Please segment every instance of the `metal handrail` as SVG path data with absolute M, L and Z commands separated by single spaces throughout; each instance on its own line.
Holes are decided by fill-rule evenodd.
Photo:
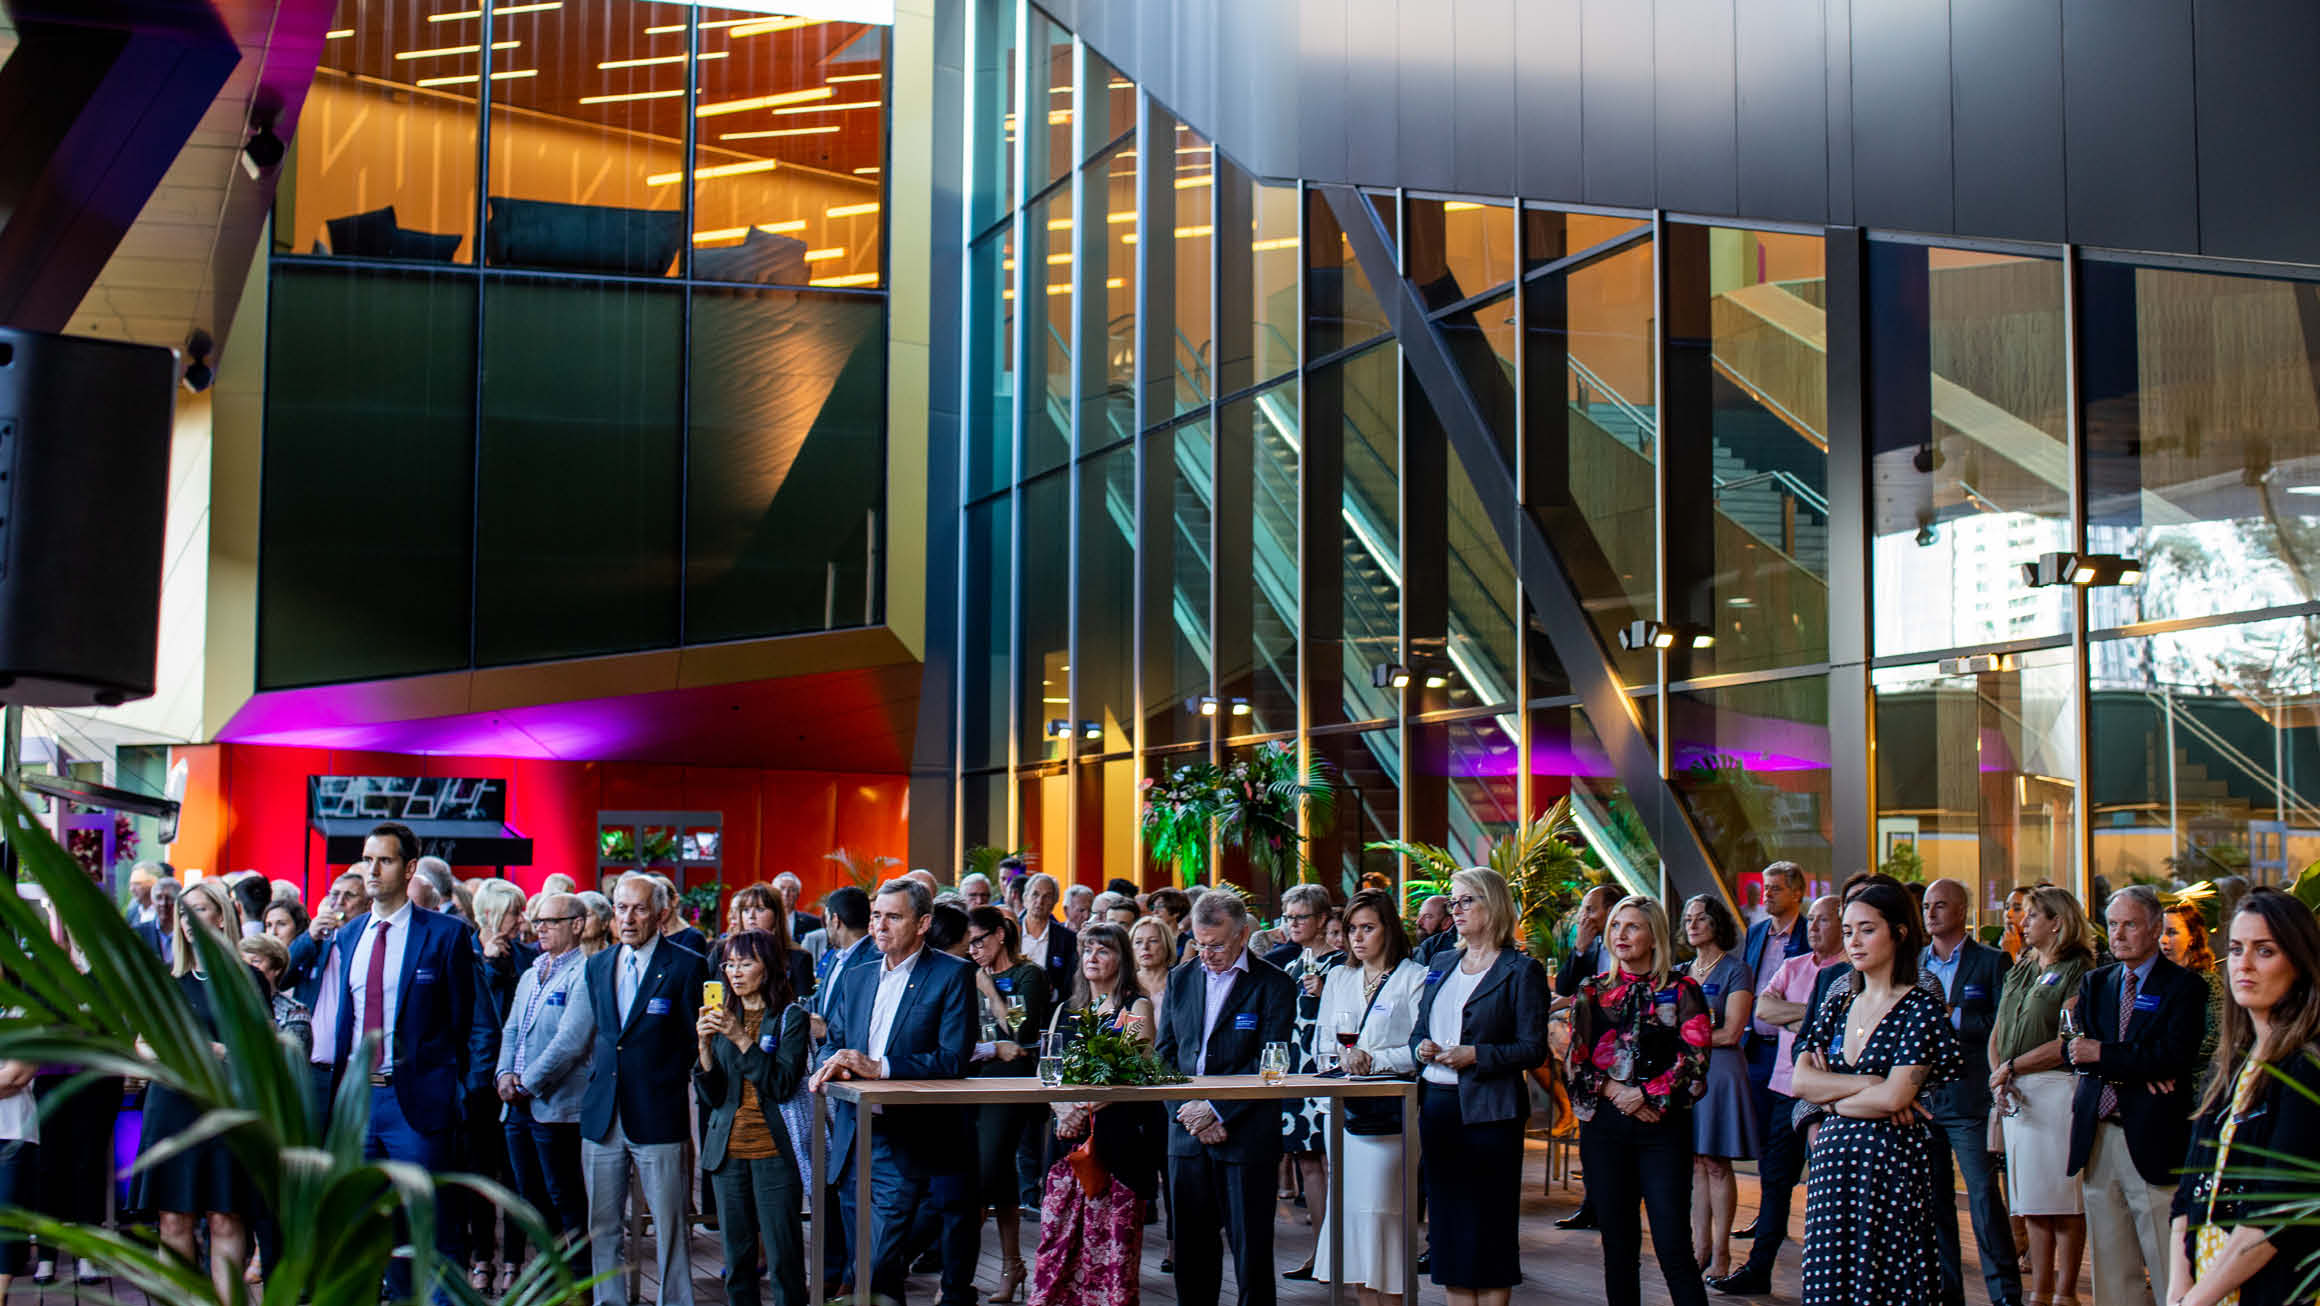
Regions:
M 1742 489 L 1763 481 L 1770 481 L 1782 486 L 1796 499 L 1814 509 L 1825 518 L 1830 514 L 1830 507 L 1825 497 L 1784 469 L 1769 469 L 1729 481 L 1716 481 L 1713 487 L 1714 494 L 1719 497 L 1729 491 Z

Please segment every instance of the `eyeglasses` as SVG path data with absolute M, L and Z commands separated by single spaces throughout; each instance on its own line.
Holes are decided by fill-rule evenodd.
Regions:
M 536 916 L 531 918 L 531 923 L 535 926 L 550 924 L 574 922 L 584 919 L 584 915 L 578 914 L 551 916 Z
M 970 949 L 977 948 L 989 943 L 997 936 L 995 932 L 986 932 L 981 934 L 971 934 L 966 938 L 967 945 Z
M 1285 914 L 1283 919 L 1287 921 L 1304 921 L 1316 919 L 1318 914 L 1311 912 L 1291 912 Z
M 1207 955 L 1222 955 L 1229 952 L 1235 945 L 1234 941 L 1228 941 L 1211 944 L 1205 944 L 1195 941 L 1191 946 L 1191 950 Z
M 1460 895 L 1449 899 L 1449 906 L 1454 911 L 1462 911 L 1470 908 L 1482 901 L 1479 897 L 1472 895 Z

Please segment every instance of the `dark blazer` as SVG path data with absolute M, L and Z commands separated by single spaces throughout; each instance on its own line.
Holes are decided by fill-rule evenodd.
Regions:
M 319 994 L 323 972 L 326 968 L 331 943 L 326 941 L 318 943 L 311 934 L 301 933 L 288 949 L 290 961 L 284 980 L 293 997 L 311 1011 Z M 335 1031 L 324 1031 L 321 1036 L 332 1037 Z
M 956 1079 L 964 1077 L 979 1030 L 974 965 L 930 947 L 923 947 L 896 1006 L 884 1051 L 891 1079 Z M 953 1105 L 888 1110 L 881 1115 L 877 1135 L 887 1141 L 899 1166 L 912 1175 L 950 1174 L 974 1157 L 971 1128 L 964 1110 Z M 825 1011 L 831 1047 L 867 1052 L 882 958 L 873 945 L 865 947 L 844 969 L 834 1012 Z M 832 1154 L 841 1166 L 850 1162 L 857 1123 L 853 1105 L 838 1101 L 833 1125 Z
M 655 945 L 640 980 L 625 1026 L 619 1018 L 617 976 L 626 945 L 609 946 L 586 961 L 585 984 L 594 1017 L 595 1038 L 581 1120 L 583 1138 L 599 1142 L 608 1139 L 616 1119 L 628 1141 L 637 1144 L 675 1143 L 690 1134 L 686 1092 L 697 1051 L 696 1020 L 707 969 L 704 957 L 663 937 Z
M 1283 971 L 1250 952 L 1247 973 L 1238 977 L 1222 1002 L 1213 1031 L 1205 1027 L 1206 966 L 1198 959 L 1178 965 L 1170 974 L 1164 997 L 1165 1015 L 1155 1052 L 1159 1059 L 1186 1075 L 1198 1075 L 1203 1044 L 1209 1048 L 1205 1073 L 1216 1075 L 1257 1074 L 1264 1045 L 1293 1039 L 1298 988 Z M 1225 1161 L 1271 1163 L 1280 1153 L 1282 1100 L 1219 1101 L 1212 1104 L 1228 1133 L 1227 1141 L 1207 1150 L 1168 1112 L 1168 1150 L 1171 1155 L 1198 1156 L 1205 1151 Z
M 1766 917 L 1750 923 L 1742 943 L 1741 958 L 1749 972 L 1752 989 L 1769 979 L 1782 960 L 1810 951 L 1808 932 L 1802 910 L 1788 934 L 1781 957 L 1767 959 L 1765 955 L 1771 936 L 1772 918 Z M 1753 1019 L 1742 1041 L 1742 1052 L 1761 1067 L 1770 1066 L 1765 1059 L 1777 1049 L 1777 1040 L 1755 1033 Z
M 1964 1054 L 1962 1073 L 1948 1083 L 1933 1089 L 1926 1095 L 1927 1104 L 1937 1117 L 1947 1120 L 1985 1119 L 1993 1103 L 1989 1090 L 1988 1044 L 2004 977 L 2012 964 L 2003 951 L 1968 938 L 1961 942 L 1956 978 L 1950 997 L 1952 1011 L 1957 1014 L 1956 1032 Z
M 2274 1255 L 2239 1291 L 2240 1306 L 2289 1306 L 2291 1292 L 2304 1277 L 2304 1263 L 2320 1246 L 2320 1228 L 2254 1219 L 2253 1213 L 2294 1197 L 2308 1187 L 2290 1178 L 2252 1181 L 2233 1177 L 2215 1191 L 2215 1153 L 2223 1124 L 2231 1114 L 2232 1094 L 2227 1087 L 2214 1110 L 2196 1120 L 2172 1204 L 2172 1216 L 2186 1218 L 2185 1251 L 2193 1252 L 2198 1227 L 2208 1222 L 2210 1196 L 2214 1198 L 2214 1222 L 2227 1228 L 2243 1223 L 2265 1227 Z M 2268 1164 L 2256 1149 L 2307 1158 L 2320 1154 L 2320 1107 L 2309 1094 L 2320 1094 L 2320 1045 L 2310 1045 L 2275 1065 L 2295 1086 L 2267 1078 L 2235 1130 L 2228 1170 L 2260 1168 Z M 2294 1301 L 2309 1302 L 2309 1292 Z
M 1475 1048 L 1476 1063 L 1457 1075 L 1462 1120 L 1470 1124 L 1524 1118 L 1530 1114 L 1527 1073 L 1547 1061 L 1551 991 L 1543 969 L 1535 959 L 1512 948 L 1502 948 L 1467 1000 L 1461 1018 L 1461 1043 Z M 1434 1002 L 1450 969 L 1461 964 L 1463 950 L 1443 952 L 1428 969 L 1410 1042 L 1413 1053 L 1428 1038 Z
M 485 972 L 486 986 L 494 1005 L 495 1019 L 504 1025 L 517 988 L 524 972 L 542 955 L 540 947 L 511 939 L 508 949 L 498 958 L 480 958 Z M 477 949 L 481 957 L 480 943 Z
M 498 1026 L 489 999 L 482 994 L 482 976 L 474 932 L 454 917 L 412 906 L 404 948 L 392 1048 L 381 1051 L 381 1064 L 391 1068 L 397 1100 L 408 1123 L 430 1134 L 448 1129 L 461 1121 L 465 1098 L 486 1086 L 496 1061 Z M 357 1034 L 353 996 L 355 948 L 375 921 L 372 912 L 350 919 L 327 944 L 338 952 L 340 980 L 335 1063 L 342 1071 L 348 1066 Z
M 2190 1117 L 2199 1078 L 2199 1051 L 2204 1038 L 2210 990 L 2199 977 L 2161 956 L 2156 959 L 2130 1013 L 2123 1041 L 2118 1035 L 2123 967 L 2116 962 L 2085 973 L 2078 988 L 2078 1009 L 2083 1036 L 2103 1044 L 2099 1063 L 2077 1077 L 2073 1108 L 2069 1173 L 2078 1174 L 2088 1161 L 2097 1127 L 2101 1089 L 2106 1082 L 2118 1086 L 2118 1116 L 2137 1170 L 2147 1182 L 2157 1185 L 2173 1183 L 2191 1134 Z M 2152 1092 L 2152 1085 L 2173 1080 L 2169 1093 Z
M 806 912 L 791 911 L 788 917 L 789 940 L 793 948 L 800 947 L 807 934 L 824 929 L 825 925 L 822 917 Z
M 701 1069 L 697 1054 L 692 1066 L 694 1083 L 705 1121 L 699 1161 L 703 1171 L 715 1171 L 722 1168 L 745 1082 L 755 1086 L 759 1108 L 782 1156 L 795 1160 L 790 1139 L 778 1107 L 794 1095 L 805 1076 L 810 1027 L 803 1004 L 793 1002 L 762 1017 L 751 1045 L 744 1050 L 722 1035 L 711 1039 L 712 1068 Z
M 132 929 L 143 942 L 157 955 L 169 960 L 163 949 L 162 934 L 154 922 L 143 922 L 132 925 Z
M 1609 967 L 1610 959 L 1603 938 L 1599 935 L 1586 951 L 1575 950 L 1563 966 L 1557 970 L 1553 983 L 1554 994 L 1559 997 L 1575 997 L 1581 982 L 1588 977 L 1600 974 Z M 1432 966 L 1432 957 L 1421 952 L 1420 959 L 1430 970 Z M 1455 931 L 1443 931 L 1448 935 L 1455 941 Z
M 1076 933 L 1058 921 L 1051 920 L 1048 929 L 1049 944 L 1045 967 L 1051 993 L 1068 994 L 1075 991 L 1079 968 L 1079 952 Z

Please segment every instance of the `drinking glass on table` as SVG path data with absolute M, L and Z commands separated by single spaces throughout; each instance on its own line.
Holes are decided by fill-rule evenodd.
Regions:
M 1270 1084 L 1279 1082 L 1286 1075 L 1290 1062 L 1289 1047 L 1286 1043 L 1275 1042 L 1266 1045 L 1262 1050 L 1259 1069 L 1262 1082 Z
M 1043 1087 L 1059 1087 L 1063 1081 L 1063 1058 L 1070 1036 L 1062 1031 L 1041 1035 L 1038 1074 Z
M 1344 1067 L 1346 1059 L 1345 1054 L 1355 1047 L 1359 1037 L 1361 1023 L 1358 1014 L 1350 1012 L 1339 1012 L 1333 1020 L 1333 1035 L 1337 1048 L 1335 1056 L 1338 1065 Z

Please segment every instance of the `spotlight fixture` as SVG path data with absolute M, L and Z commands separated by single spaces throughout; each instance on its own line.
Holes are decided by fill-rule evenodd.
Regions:
M 1203 695 L 1185 699 L 1186 710 L 1191 714 L 1206 717 L 1213 717 L 1218 714 L 1219 700 L 1213 696 Z
M 1912 465 L 1920 474 L 1930 474 L 1941 467 L 1946 462 L 1946 458 L 1934 443 L 1930 441 L 1918 448 L 1912 458 Z
M 286 153 L 286 144 L 274 129 L 282 107 L 279 96 L 262 91 L 248 119 L 251 133 L 244 145 L 240 158 L 241 168 L 253 182 L 280 164 Z
M 1944 659 L 1937 664 L 1941 674 L 1953 676 L 2003 672 L 2013 669 L 2011 661 L 2005 654 L 1982 654 Z
M 1101 723 L 1096 721 L 1081 721 L 1078 726 L 1082 738 L 1092 742 L 1100 742 L 1103 736 L 1103 729 Z
M 2138 584 L 2142 578 L 2143 567 L 2140 560 L 2113 554 L 2079 554 L 2068 552 L 2049 552 L 2032 561 L 2019 564 L 2023 581 L 2028 588 L 2043 588 L 2067 584 L 2082 587 L 2102 587 Z
M 1072 722 L 1067 719 L 1051 718 L 1045 722 L 1045 732 L 1048 737 L 1055 738 L 1065 738 L 1071 736 L 1073 729 Z
M 206 331 L 196 327 L 189 335 L 182 351 L 187 360 L 182 376 L 182 383 L 189 392 L 198 393 L 206 390 L 214 383 L 215 375 L 209 359 L 215 348 L 214 338 Z
M 1443 689 L 1449 684 L 1449 672 L 1438 667 L 1428 667 L 1422 672 L 1421 683 L 1426 689 Z
M 1373 687 L 1398 689 L 1407 688 L 1412 678 L 1408 668 L 1398 663 L 1386 663 L 1374 666 L 1372 674 Z
M 1252 709 L 1250 702 L 1247 698 L 1235 697 L 1229 700 L 1230 715 L 1237 717 L 1246 717 L 1251 715 Z
M 1636 620 L 1619 632 L 1619 645 L 1626 650 L 1689 648 L 1702 649 L 1714 646 L 1714 636 L 1708 629 L 1683 623 L 1666 623 L 1649 620 Z

